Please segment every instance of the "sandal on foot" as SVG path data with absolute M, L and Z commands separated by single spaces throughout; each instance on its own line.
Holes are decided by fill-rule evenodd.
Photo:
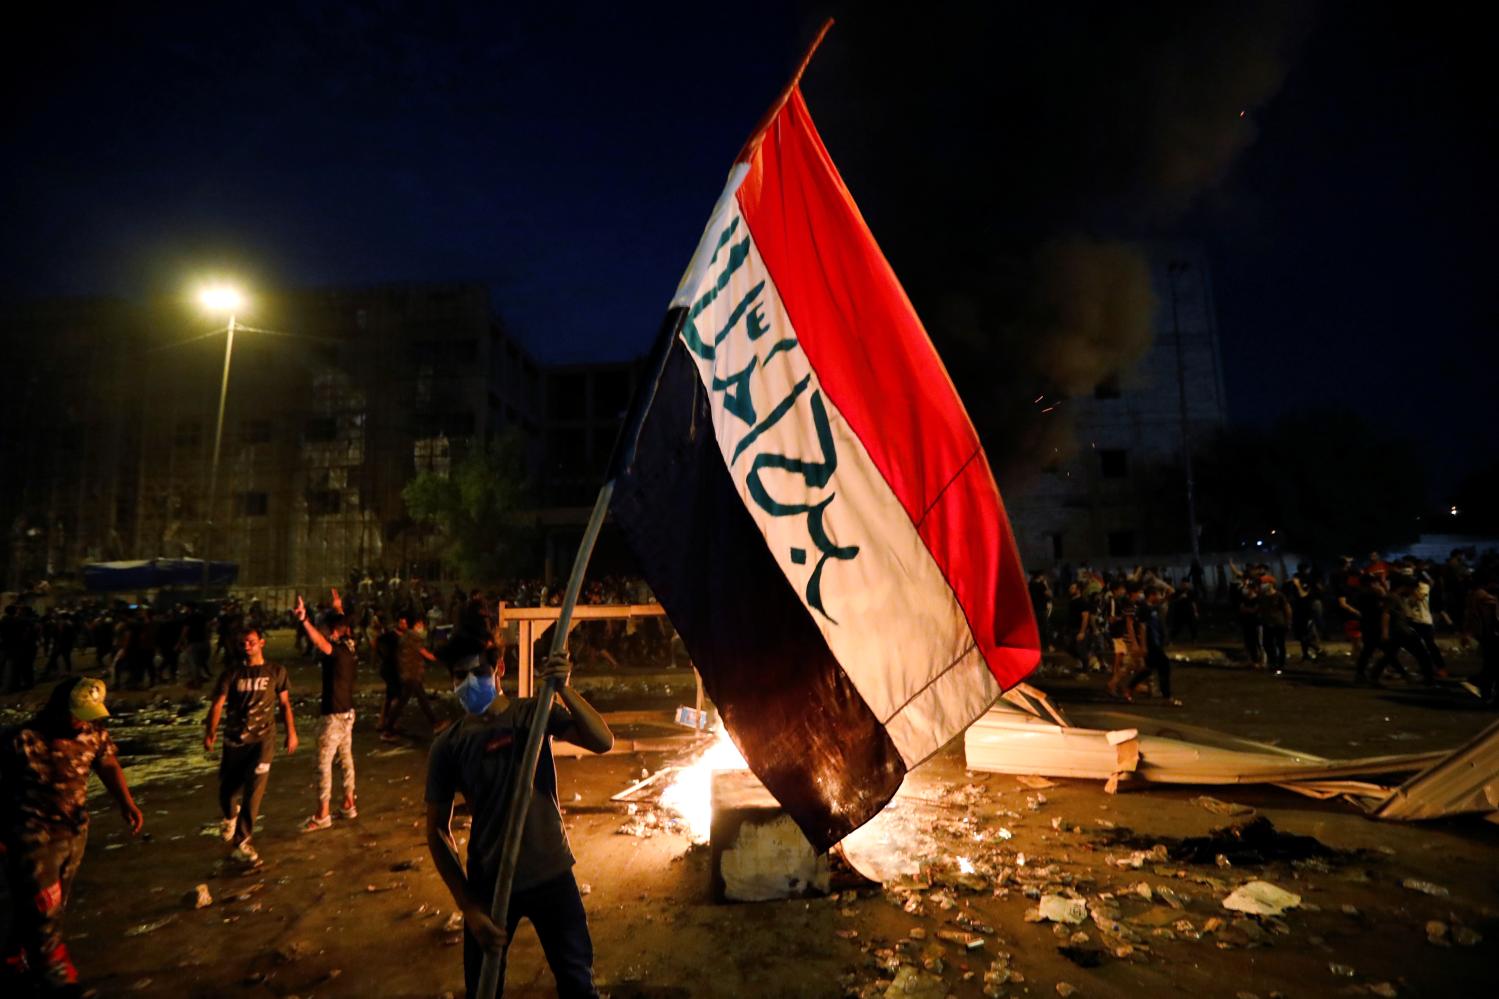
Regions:
M 332 814 L 320 818 L 313 816 L 309 817 L 300 828 L 300 832 L 307 833 L 323 830 L 330 828 L 332 824 Z
M 354 819 L 358 817 L 358 813 L 357 806 L 349 806 L 348 808 L 340 807 L 339 812 L 340 816 L 345 819 Z

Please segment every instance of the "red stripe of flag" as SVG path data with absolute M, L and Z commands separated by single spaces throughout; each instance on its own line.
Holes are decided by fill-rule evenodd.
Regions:
M 992 673 L 1004 688 L 1012 687 L 1033 669 L 1038 657 L 1039 640 L 1018 555 L 999 494 L 976 433 L 914 309 L 876 243 L 815 130 L 799 87 L 795 88 L 751 146 L 749 172 L 737 194 L 742 213 L 784 303 L 800 343 L 825 392 L 853 430 L 912 521 L 953 590 Z

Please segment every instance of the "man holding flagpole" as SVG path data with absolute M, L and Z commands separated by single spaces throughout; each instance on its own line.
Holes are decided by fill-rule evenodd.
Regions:
M 554 654 L 560 651 L 599 527 L 610 514 L 680 636 L 749 767 L 818 850 L 826 850 L 881 811 L 910 771 L 967 728 L 1039 661 L 1039 635 L 1017 549 L 986 455 L 942 362 L 818 136 L 798 83 L 830 20 L 739 155 L 673 299 L 580 545 L 554 637 Z M 515 781 L 489 922 L 507 927 L 531 780 Z M 518 769 L 536 766 L 551 700 L 546 687 Z M 485 959 L 479 993 L 497 988 L 498 961 Z M 429 840 L 446 817 L 429 812 Z
M 484 953 L 496 954 L 501 963 L 499 995 L 503 990 L 503 961 L 511 936 L 522 917 L 532 921 L 562 997 L 594 997 L 593 949 L 581 895 L 572 871 L 574 860 L 563 826 L 558 802 L 555 766 L 546 744 L 534 774 L 535 795 L 525 813 L 519 859 L 503 927 L 489 915 L 507 817 L 510 785 L 519 771 L 520 751 L 539 702 L 534 698 L 509 699 L 499 691 L 497 679 L 503 672 L 503 656 L 494 668 L 478 655 L 466 660 L 454 693 L 466 711 L 463 719 L 436 737 L 428 758 L 426 838 L 436 869 L 464 917 L 464 965 L 467 994 L 475 997 Z M 537 678 L 558 688 L 560 703 L 552 705 L 545 732 L 595 753 L 609 752 L 614 737 L 603 717 L 566 682 L 571 666 L 565 655 L 550 657 Z M 472 817 L 466 872 L 460 862 L 451 827 L 454 797 L 461 792 Z

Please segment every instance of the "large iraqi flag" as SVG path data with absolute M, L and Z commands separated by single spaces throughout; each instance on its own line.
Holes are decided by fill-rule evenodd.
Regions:
M 897 791 L 905 774 L 965 729 L 1038 661 L 1038 637 L 1015 544 L 985 453 L 941 361 L 820 140 L 795 81 L 736 162 L 666 319 L 651 370 L 660 374 L 635 401 L 639 432 L 617 450 L 610 508 L 649 583 L 674 624 L 749 766 L 819 849 L 826 849 L 876 814 Z

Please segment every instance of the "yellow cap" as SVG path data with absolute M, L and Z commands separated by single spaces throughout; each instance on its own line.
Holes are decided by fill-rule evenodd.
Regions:
M 73 716 L 79 720 L 89 722 L 110 716 L 105 706 L 106 686 L 102 680 L 87 678 L 79 681 L 70 694 L 69 705 Z

